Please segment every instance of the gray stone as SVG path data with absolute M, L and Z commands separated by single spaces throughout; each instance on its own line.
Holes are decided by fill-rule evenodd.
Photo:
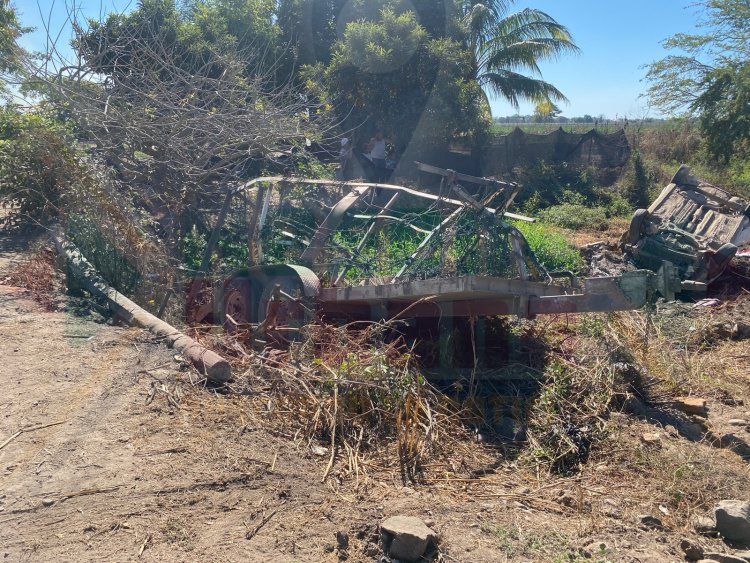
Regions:
M 706 535 L 713 536 L 717 534 L 715 521 L 711 518 L 707 516 L 700 516 L 693 521 L 693 526 L 697 533 L 702 535 Z
M 741 419 L 732 419 L 728 420 L 727 424 L 733 426 L 746 426 L 750 424 L 747 420 Z
M 682 539 L 680 546 L 685 555 L 686 559 L 693 561 L 699 560 L 704 558 L 704 552 L 703 548 L 699 545 L 693 542 L 688 539 Z
M 428 546 L 437 539 L 437 534 L 432 530 L 419 518 L 406 516 L 394 516 L 381 523 L 381 530 L 384 549 L 394 558 L 409 561 L 417 560 L 424 554 Z
M 724 500 L 719 502 L 715 510 L 716 524 L 716 528 L 723 537 L 729 540 L 746 543 L 750 543 L 750 502 L 739 500 Z
M 747 563 L 744 559 L 733 555 L 715 552 L 708 552 L 704 554 L 704 559 L 709 561 L 713 561 L 717 563 Z
M 642 528 L 647 529 L 652 529 L 659 530 L 663 529 L 663 525 L 662 521 L 658 518 L 651 515 L 640 515 L 638 518 Z
M 342 531 L 336 532 L 336 538 L 339 550 L 346 550 L 349 546 L 349 538 L 348 533 Z

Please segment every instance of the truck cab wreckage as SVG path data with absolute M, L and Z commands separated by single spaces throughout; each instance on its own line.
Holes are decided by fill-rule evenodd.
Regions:
M 544 314 L 615 311 L 640 308 L 657 295 L 671 299 L 684 288 L 676 268 L 666 261 L 656 272 L 644 270 L 625 272 L 619 276 L 579 279 L 570 272 L 550 272 L 537 260 L 522 233 L 510 221 L 535 221 L 507 211 L 520 189 L 518 184 L 471 176 L 417 162 L 418 169 L 441 181 L 436 194 L 399 185 L 275 176 L 256 178 L 228 192 L 206 247 L 198 275 L 188 290 L 188 319 L 191 324 L 219 324 L 231 331 L 243 325 L 258 330 L 295 330 L 315 317 L 332 322 L 427 318 L 440 319 L 517 315 L 524 318 Z M 235 244 L 246 248 L 246 266 L 210 268 L 220 241 L 238 231 L 244 234 Z M 384 229 L 396 229 L 396 237 L 386 239 Z

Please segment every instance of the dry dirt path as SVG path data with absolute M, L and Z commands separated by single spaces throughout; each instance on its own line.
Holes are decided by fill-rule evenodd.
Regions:
M 380 556 L 373 544 L 380 519 L 401 512 L 429 518 L 435 507 L 429 494 L 376 483 L 358 488 L 352 483 L 339 488 L 320 482 L 327 459 L 313 456 L 307 441 L 266 428 L 262 414 L 252 411 L 246 396 L 223 396 L 189 382 L 196 376 L 168 349 L 144 331 L 104 324 L 101 318 L 76 305 L 65 311 L 46 311 L 21 288 L 0 285 L 0 445 L 0 454 L 0 561 L 342 561 L 375 561 Z M 30 240 L 0 234 L 0 280 L 22 259 Z M 482 547 L 461 539 L 476 554 L 475 561 L 495 561 L 494 549 L 482 557 Z M 338 550 L 335 537 L 340 530 L 351 535 L 348 552 Z M 457 499 L 440 510 L 462 519 Z M 477 524 L 471 534 L 481 537 Z
M 319 561 L 324 551 L 313 534 L 285 534 L 283 529 L 269 538 L 260 529 L 252 542 L 244 536 L 273 511 L 295 513 L 297 521 L 304 521 L 310 506 L 319 507 L 325 499 L 304 494 L 293 499 L 286 478 L 305 463 L 279 455 L 273 473 L 269 468 L 279 445 L 247 428 L 241 437 L 239 420 L 222 421 L 223 411 L 234 401 L 183 385 L 190 372 L 180 371 L 174 353 L 139 330 L 105 325 L 69 312 L 45 311 L 19 288 L 0 286 L 0 444 L 8 441 L 0 451 L 0 559 L 7 561 L 163 560 L 284 560 L 284 551 L 292 550 L 288 560 Z M 18 258 L 25 241 L 7 237 L 0 238 L 0 278 Z M 263 528 L 275 529 L 271 520 Z

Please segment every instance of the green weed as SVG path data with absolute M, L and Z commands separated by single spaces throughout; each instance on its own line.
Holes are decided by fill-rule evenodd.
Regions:
M 537 556 L 544 555 L 546 560 L 558 553 L 568 550 L 569 539 L 561 533 L 555 531 L 541 532 L 535 531 L 531 534 L 526 535 L 519 525 L 502 525 L 484 523 L 481 530 L 493 538 L 502 552 L 509 558 L 525 555 L 530 556 Z M 566 558 L 560 561 L 567 561 Z
M 605 230 L 609 223 L 606 209 L 602 207 L 589 207 L 579 204 L 564 203 L 560 205 L 556 205 L 540 211 L 539 215 L 542 220 L 555 226 L 567 228 L 573 230 Z
M 560 232 L 553 227 L 540 223 L 517 222 L 513 224 L 523 233 L 536 257 L 549 271 L 567 271 L 578 272 L 584 266 L 584 261 L 578 250 L 574 248 Z

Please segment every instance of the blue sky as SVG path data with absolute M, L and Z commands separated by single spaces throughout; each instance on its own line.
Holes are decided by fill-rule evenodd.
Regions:
M 516 5 L 516 9 L 531 7 L 544 11 L 569 29 L 583 53 L 576 57 L 566 57 L 556 62 L 540 65 L 544 79 L 558 87 L 570 100 L 569 105 L 559 104 L 563 114 L 570 117 L 583 115 L 637 118 L 659 116 L 654 110 L 649 110 L 645 99 L 638 99 L 647 87 L 642 81 L 645 71 L 642 66 L 663 57 L 666 53 L 660 43 L 677 32 L 689 33 L 695 31 L 696 11 L 693 0 L 520 0 Z M 494 116 L 512 114 L 516 111 L 507 103 L 492 101 L 492 107 Z M 521 114 L 533 113 L 532 105 L 525 105 L 521 107 Z
M 626 2 L 615 0 L 517 0 L 514 10 L 532 7 L 546 12 L 568 27 L 582 51 L 581 55 L 541 65 L 544 78 L 557 86 L 569 98 L 570 104 L 560 104 L 563 114 L 572 117 L 586 114 L 635 119 L 659 116 L 654 110 L 648 108 L 645 99 L 638 99 L 647 86 L 642 81 L 645 71 L 642 66 L 664 56 L 665 52 L 659 43 L 676 32 L 695 32 L 696 10 L 692 0 L 630 0 Z M 42 22 L 47 21 L 51 14 L 51 29 L 55 34 L 65 27 L 67 13 L 72 6 L 81 15 L 98 18 L 100 14 L 134 7 L 137 0 L 38 0 L 16 0 L 15 4 L 25 25 L 36 27 L 38 31 L 22 39 L 23 46 L 32 49 L 44 49 L 46 33 Z M 516 113 L 510 105 L 498 100 L 492 100 L 493 115 L 500 116 Z M 521 113 L 533 113 L 533 106 L 526 104 L 521 107 Z

